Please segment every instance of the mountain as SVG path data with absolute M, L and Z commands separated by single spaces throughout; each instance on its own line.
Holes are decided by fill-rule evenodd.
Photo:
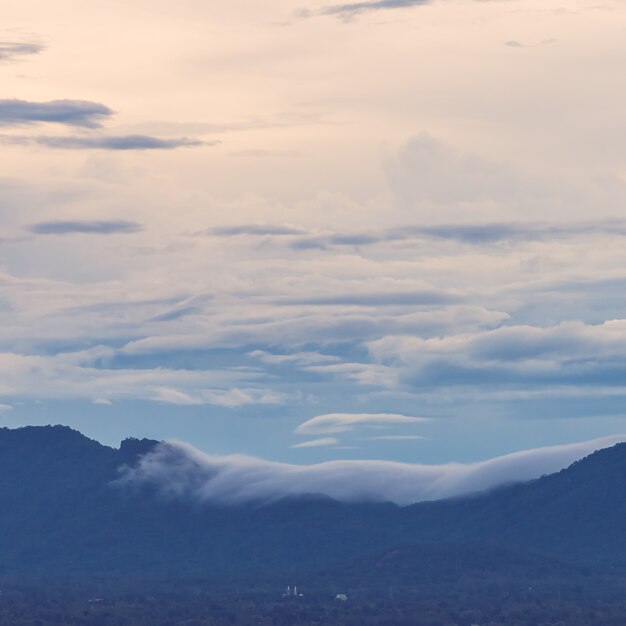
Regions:
M 151 486 L 130 488 L 117 483 L 120 467 L 135 465 L 140 457 L 157 446 L 157 441 L 128 439 L 117 449 L 106 447 L 64 426 L 0 429 L 0 573 L 28 576 L 68 573 L 84 575 L 115 574 L 195 576 L 217 579 L 314 574 L 319 581 L 361 580 L 363 585 L 382 580 L 449 581 L 468 571 L 477 579 L 580 579 L 585 565 L 626 567 L 626 545 L 621 538 L 626 519 L 626 444 L 597 452 L 558 473 L 530 482 L 467 498 L 417 504 L 404 508 L 391 504 L 345 504 L 323 497 L 288 498 L 270 505 L 214 506 L 179 498 L 165 498 Z
M 548 556 L 494 545 L 488 542 L 469 541 L 467 542 L 402 543 L 381 551 L 368 553 L 334 564 L 318 573 L 320 582 L 326 580 L 332 587 L 353 589 L 382 588 L 390 586 L 405 587 L 409 586 L 413 589 L 447 589 L 461 585 L 467 590 L 473 587 L 475 592 L 488 585 L 514 582 L 517 588 L 526 589 L 540 581 L 544 588 L 548 585 L 556 586 L 566 581 L 570 584 L 587 583 L 589 579 L 590 569 L 566 563 Z
M 623 530 L 626 519 L 626 444 L 618 444 L 612 447 L 598 451 L 557 473 L 529 482 L 466 498 L 418 504 L 406 508 L 403 513 L 422 541 L 480 539 L 543 553 L 574 562 L 620 566 L 626 565 L 626 545 L 623 541 Z

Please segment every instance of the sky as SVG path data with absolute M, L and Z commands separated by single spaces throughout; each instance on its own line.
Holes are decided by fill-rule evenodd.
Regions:
M 0 426 L 63 423 L 112 446 L 128 436 L 183 440 L 210 455 L 238 455 L 291 466 L 360 459 L 419 464 L 476 463 L 522 451 L 626 434 L 626 76 L 626 5 L 620 0 L 377 0 L 358 2 L 155 0 L 23 0 L 3 7 L 0 58 Z

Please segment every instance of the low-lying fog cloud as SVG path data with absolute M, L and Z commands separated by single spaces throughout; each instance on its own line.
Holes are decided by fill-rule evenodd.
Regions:
M 531 480 L 562 469 L 592 452 L 626 440 L 626 436 L 613 436 L 573 444 L 526 450 L 471 464 L 422 465 L 384 461 L 337 461 L 308 465 L 295 465 L 273 462 L 243 455 L 213 456 L 207 455 L 187 444 L 179 441 L 164 442 L 142 458 L 136 467 L 123 469 L 121 484 L 128 486 L 152 485 L 157 487 L 164 496 L 186 498 L 205 503 L 238 504 L 249 502 L 273 502 L 284 498 L 312 494 L 324 495 L 343 502 L 376 501 L 389 501 L 400 505 L 464 495 L 491 489 L 506 484 Z

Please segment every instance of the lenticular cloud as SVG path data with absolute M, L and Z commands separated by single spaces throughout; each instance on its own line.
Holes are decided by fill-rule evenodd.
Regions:
M 168 497 L 179 497 L 201 502 L 223 504 L 240 504 L 248 502 L 267 503 L 290 497 L 312 494 L 324 495 L 343 502 L 392 502 L 400 505 L 464 495 L 487 490 L 506 484 L 531 480 L 560 470 L 590 453 L 626 440 L 626 436 L 614 436 L 574 444 L 527 450 L 472 464 L 422 465 L 382 461 L 336 461 L 304 466 L 272 462 L 242 455 L 209 456 L 187 444 L 175 441 L 161 443 L 154 450 L 142 457 L 137 467 L 123 469 L 119 484 L 129 486 L 152 485 Z

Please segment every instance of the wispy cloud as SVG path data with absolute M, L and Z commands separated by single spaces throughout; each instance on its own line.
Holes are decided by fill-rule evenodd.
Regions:
M 321 494 L 343 502 L 388 501 L 402 505 L 469 494 L 495 488 L 501 485 L 531 480 L 560 470 L 590 453 L 626 440 L 626 436 L 614 436 L 574 444 L 527 450 L 471 464 L 422 465 L 380 461 L 336 461 L 311 465 L 294 465 L 272 462 L 245 456 L 209 456 L 182 442 L 169 442 L 162 444 L 142 458 L 136 467 L 124 469 L 118 485 L 128 487 L 151 484 L 168 497 L 188 498 L 195 501 L 234 504 L 249 502 L 273 502 L 290 496 Z
M 396 292 L 378 292 L 352 293 L 284 298 L 277 301 L 278 304 L 289 305 L 349 306 L 370 306 L 437 305 L 463 302 L 463 297 L 457 294 L 438 290 L 420 290 L 418 291 Z
M 95 136 L 42 136 L 32 137 L 9 135 L 0 136 L 0 141 L 11 144 L 28 145 L 39 145 L 55 149 L 78 150 L 140 151 L 145 150 L 171 150 L 183 147 L 194 147 L 216 145 L 220 142 L 208 142 L 184 137 L 180 138 L 161 138 L 143 135 Z
M 0 63 L 15 62 L 20 60 L 24 57 L 35 55 L 41 53 L 45 48 L 42 44 L 30 42 L 25 42 L 5 41 L 0 43 Z
M 99 127 L 103 121 L 113 115 L 113 111 L 108 107 L 99 103 L 77 100 L 57 100 L 45 102 L 36 102 L 14 99 L 0 100 L 0 125 L 8 126 L 15 125 L 28 125 L 38 123 L 54 123 L 62 125 L 91 128 Z
M 244 225 L 219 227 L 211 230 L 208 234 L 221 237 L 243 236 L 256 237 L 276 236 L 285 237 L 292 248 L 298 250 L 355 247 L 359 248 L 415 240 L 438 240 L 464 243 L 474 245 L 544 241 L 603 235 L 626 235 L 626 219 L 605 219 L 593 221 L 567 222 L 561 223 L 532 221 L 524 222 L 488 222 L 441 224 L 408 225 L 375 231 L 333 232 L 317 233 L 299 228 L 276 225 Z
M 432 0 L 376 0 L 368 2 L 361 2 L 334 4 L 317 10 L 306 9 L 302 9 L 296 12 L 296 17 L 305 18 L 315 15 L 333 15 L 338 16 L 343 19 L 348 19 L 362 13 L 369 12 L 396 9 L 409 8 L 431 4 Z
M 215 228 L 208 231 L 211 234 L 222 237 L 231 237 L 243 235 L 262 236 L 272 236 L 299 235 L 307 232 L 301 228 L 297 228 L 288 226 L 276 225 L 249 224 L 245 225 L 228 226 Z
M 386 435 L 382 436 L 368 437 L 369 440 L 382 441 L 407 441 L 424 440 L 425 437 L 417 435 Z
M 304 422 L 297 427 L 295 431 L 298 434 L 309 435 L 318 435 L 333 434 L 352 431 L 358 426 L 381 427 L 387 427 L 402 424 L 410 424 L 423 423 L 429 421 L 428 418 L 401 415 L 397 414 L 364 414 L 334 413 L 332 414 L 319 415 Z
M 92 234 L 109 235 L 123 233 L 135 233 L 142 230 L 142 225 L 135 222 L 120 220 L 67 220 L 63 221 L 53 221 L 41 222 L 31 225 L 28 229 L 33 233 L 47 235 L 88 234 Z
M 553 38 L 549 38 L 536 43 L 523 43 L 519 41 L 515 40 L 510 40 L 505 42 L 505 46 L 513 48 L 530 48 L 535 47 L 552 44 L 556 43 L 557 40 Z
M 377 0 L 372 2 L 357 2 L 353 3 L 337 4 L 321 9 L 320 13 L 326 15 L 331 15 L 350 16 L 365 12 L 407 8 L 431 4 L 432 0 Z
M 286 394 L 258 385 L 258 373 L 232 369 L 194 370 L 157 367 L 151 368 L 109 368 L 105 365 L 114 355 L 115 351 L 110 348 L 99 346 L 92 349 L 79 352 L 61 353 L 50 356 L 37 356 L 0 352 L 0 398 L 29 397 L 43 399 L 80 399 L 92 401 L 139 400 L 182 406 L 194 406 L 209 405 L 231 408 L 253 405 L 276 405 L 285 403 Z
M 608 320 L 601 324 L 585 324 L 581 322 L 569 322 L 549 327 L 522 325 L 503 326 L 499 328 L 460 335 L 424 339 L 408 336 L 390 336 L 367 343 L 374 361 L 398 367 L 400 376 L 409 386 L 474 385 L 492 386 L 501 384 L 534 385 L 556 384 L 590 385 L 594 384 L 621 385 L 626 364 L 626 320 Z
M 268 364 L 273 365 L 294 364 L 305 367 L 336 362 L 342 360 L 336 356 L 323 354 L 316 352 L 298 352 L 290 354 L 277 354 L 259 350 L 248 353 L 249 356 L 256 358 Z
M 334 446 L 338 444 L 338 440 L 335 438 L 328 437 L 326 438 L 321 438 L 307 441 L 297 444 L 291 446 L 291 448 L 299 449 L 300 448 L 314 448 L 321 447 Z

